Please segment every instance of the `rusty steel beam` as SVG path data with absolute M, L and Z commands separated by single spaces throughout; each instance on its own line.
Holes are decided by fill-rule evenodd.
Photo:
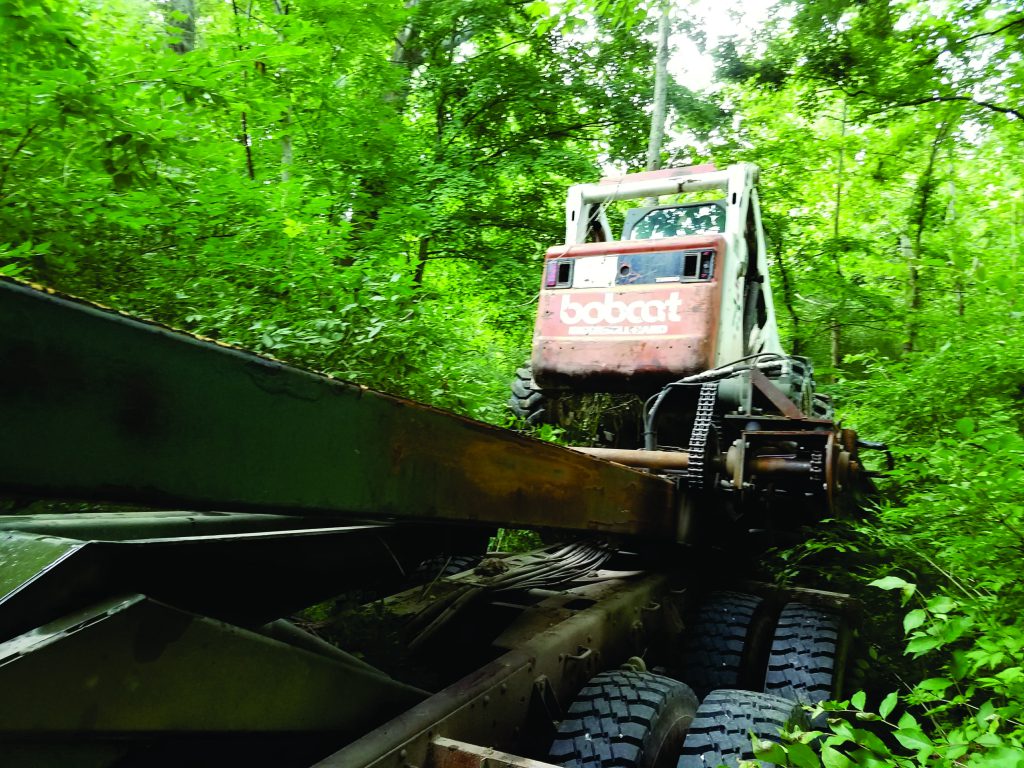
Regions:
M 627 466 L 643 468 L 666 470 L 686 470 L 689 465 L 689 453 L 674 451 L 657 451 L 588 447 L 574 447 L 573 450 L 595 457 Z
M 396 397 L 392 397 L 9 280 L 0 281 L 0 359 L 5 362 L 0 384 L 0 418 L 6 438 L 0 442 L 0 495 L 135 503 L 160 508 L 213 509 L 368 518 L 410 518 L 520 527 L 551 527 L 653 537 L 674 535 L 677 492 L 668 481 Z

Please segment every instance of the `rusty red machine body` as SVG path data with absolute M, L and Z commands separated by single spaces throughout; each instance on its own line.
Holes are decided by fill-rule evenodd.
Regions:
M 722 172 L 707 166 L 634 174 L 570 188 L 566 204 L 566 243 L 547 250 L 532 355 L 532 375 L 540 388 L 557 390 L 632 391 L 640 393 L 753 353 L 781 352 L 767 277 L 767 267 L 756 188 L 757 168 L 749 164 L 737 164 Z M 622 238 L 613 237 L 606 213 L 609 203 L 644 198 L 650 202 L 669 196 L 674 199 L 667 203 L 634 208 L 625 212 Z M 704 199 L 679 201 L 680 195 L 701 195 Z
M 720 236 L 670 237 L 656 242 L 594 243 L 553 248 L 548 251 L 545 283 L 541 293 L 533 363 L 535 375 L 548 382 L 570 386 L 578 382 L 583 388 L 614 388 L 663 380 L 667 374 L 682 375 L 711 367 L 717 338 L 717 317 L 721 302 L 721 283 L 713 273 L 714 260 L 725 254 L 725 242 Z M 694 262 L 696 274 L 687 281 L 661 282 L 650 272 L 639 272 L 646 266 L 667 263 L 676 270 L 685 259 Z M 576 279 L 570 284 L 559 284 L 558 273 L 567 269 Z

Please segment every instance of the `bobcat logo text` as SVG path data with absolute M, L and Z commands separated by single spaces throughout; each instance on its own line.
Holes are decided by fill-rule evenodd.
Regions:
M 614 294 L 607 292 L 600 301 L 576 302 L 568 295 L 562 295 L 559 317 L 572 335 L 654 335 L 668 333 L 668 327 L 665 323 L 682 321 L 682 301 L 677 291 L 664 299 L 625 301 L 614 298 Z

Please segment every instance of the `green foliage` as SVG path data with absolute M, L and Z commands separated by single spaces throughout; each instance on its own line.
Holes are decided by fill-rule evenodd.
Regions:
M 884 482 L 885 499 L 874 514 L 827 535 L 801 554 L 787 553 L 788 564 L 798 570 L 820 564 L 820 554 L 837 544 L 857 553 L 858 574 L 834 574 L 844 588 L 857 592 L 858 577 L 882 592 L 883 599 L 864 596 L 876 623 L 866 631 L 871 647 L 871 674 L 860 677 L 870 692 L 830 706 L 829 732 L 822 737 L 820 759 L 824 765 L 1021 765 L 1024 759 L 1024 595 L 1016 574 L 1024 543 L 1024 411 L 1021 407 L 1024 379 L 1018 353 L 1024 340 L 1019 326 L 1005 327 L 1002 315 L 1018 300 L 991 287 L 988 292 L 1006 301 L 1001 309 L 994 301 L 969 320 L 956 316 L 931 323 L 927 332 L 946 339 L 936 350 L 895 359 L 864 356 L 865 377 L 843 379 L 836 388 L 847 415 L 865 433 L 889 440 L 897 457 L 897 466 Z M 801 746 L 797 755 L 772 756 L 779 765 L 804 765 Z M 905 640 L 898 646 L 886 628 L 902 624 Z M 814 737 L 801 734 L 799 744 L 815 744 Z M 878 700 L 877 709 L 865 709 L 866 698 Z M 886 686 L 900 685 L 899 693 L 886 691 Z
M 526 356 L 542 253 L 561 238 L 565 187 L 598 176 L 601 163 L 637 169 L 643 162 L 652 79 L 654 5 L 604 0 L 510 3 L 495 0 L 304 0 L 239 4 L 199 0 L 193 19 L 162 3 L 131 0 L 0 0 L 0 81 L 0 275 L 26 278 L 199 334 L 504 425 L 507 376 Z M 863 693 L 830 707 L 831 725 L 820 744 L 806 733 L 766 756 L 790 765 L 1020 765 L 1024 725 L 1024 593 L 1016 576 L 1024 539 L 1024 330 L 1021 93 L 1023 83 L 1020 10 L 1007 3 L 940 4 L 803 0 L 781 7 L 774 24 L 756 44 L 730 41 L 719 52 L 721 87 L 710 97 L 673 84 L 669 96 L 682 136 L 666 153 L 758 162 L 780 324 L 795 351 L 813 356 L 849 424 L 891 445 L 898 461 L 875 511 L 857 520 L 836 521 L 805 547 L 778 553 L 776 575 L 859 593 L 876 621 L 864 630 L 869 647 L 858 669 Z M 510 550 L 536 543 L 523 532 L 502 531 L 493 546 Z M 549 428 L 538 436 L 557 441 L 568 435 Z
M 492 0 L 433 0 L 409 6 L 378 0 L 226 3 L 199 2 L 194 19 L 159 3 L 32 0 L 2 0 L 0 30 L 8 44 L 0 69 L 0 193 L 0 274 L 21 276 L 180 328 L 499 423 L 505 422 L 506 382 L 528 343 L 541 255 L 561 235 L 564 188 L 574 180 L 595 177 L 598 152 L 636 158 L 642 154 L 646 117 L 635 107 L 649 92 L 650 44 L 621 28 L 600 29 L 596 40 L 573 40 L 535 28 L 543 7 L 521 8 Z
M 804 734 L 768 758 L 779 765 L 1022 765 L 1024 598 L 1017 574 L 1024 545 L 1024 374 L 1019 352 L 1024 346 L 1021 264 L 1020 119 L 1012 119 L 1024 81 L 1020 67 L 1020 13 L 998 14 L 996 6 L 941 7 L 912 4 L 809 2 L 789 5 L 756 46 L 727 43 L 720 52 L 721 73 L 733 83 L 725 89 L 742 117 L 735 153 L 752 148 L 764 171 L 762 193 L 776 270 L 773 275 L 781 321 L 794 346 L 814 358 L 846 422 L 868 438 L 889 443 L 897 465 L 882 481 L 877 507 L 858 519 L 834 522 L 803 547 L 777 553 L 775 575 L 854 593 L 865 602 L 867 618 L 853 679 L 865 692 L 833 705 L 826 734 Z
M 491 538 L 488 545 L 488 552 L 526 552 L 543 545 L 538 533 L 529 530 L 507 529 L 498 529 L 497 535 Z

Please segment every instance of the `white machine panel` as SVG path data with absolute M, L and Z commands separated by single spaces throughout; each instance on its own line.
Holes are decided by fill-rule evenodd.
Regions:
M 618 256 L 599 256 L 576 258 L 574 265 L 572 288 L 608 288 L 614 286 L 618 261 Z

